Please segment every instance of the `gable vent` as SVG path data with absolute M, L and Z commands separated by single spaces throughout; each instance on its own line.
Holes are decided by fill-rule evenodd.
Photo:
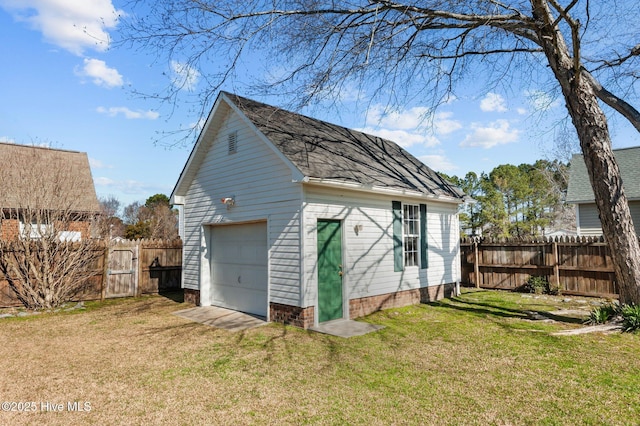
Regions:
M 228 154 L 235 154 L 237 151 L 237 131 L 231 132 L 233 133 L 228 134 Z

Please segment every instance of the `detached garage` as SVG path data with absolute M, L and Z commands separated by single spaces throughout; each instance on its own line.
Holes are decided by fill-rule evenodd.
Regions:
M 460 278 L 457 206 L 462 202 L 463 193 L 393 142 L 290 112 L 221 91 L 171 196 L 171 203 L 182 206 L 180 230 L 183 241 L 183 286 L 186 299 L 202 306 L 216 305 L 307 328 L 327 321 L 354 318 L 385 308 L 433 300 L 449 295 Z

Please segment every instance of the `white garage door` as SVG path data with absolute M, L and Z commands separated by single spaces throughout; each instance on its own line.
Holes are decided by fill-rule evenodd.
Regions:
M 248 224 L 213 226 L 211 235 L 212 253 L 211 265 L 212 289 L 212 304 L 265 317 L 267 316 L 268 259 L 267 236 L 267 227 L 266 222 Z

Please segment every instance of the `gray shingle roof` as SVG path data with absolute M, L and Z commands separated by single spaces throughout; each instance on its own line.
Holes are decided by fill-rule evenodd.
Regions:
M 307 177 L 359 184 L 364 186 L 414 191 L 431 196 L 441 196 L 461 199 L 464 195 L 461 190 L 445 180 L 394 142 L 271 106 L 232 94 L 223 92 L 269 140 Z
M 612 150 L 619 166 L 625 192 L 628 199 L 633 200 L 640 199 L 640 147 L 638 147 Z M 595 199 L 584 161 L 583 156 L 579 154 L 574 154 L 570 163 L 570 171 L 567 195 L 567 202 L 577 204 L 595 202 Z
M 6 143 L 0 143 L 0 180 L 2 184 L 0 190 L 0 208 L 19 208 L 30 207 L 79 212 L 97 212 L 99 207 L 87 155 L 87 153 Z

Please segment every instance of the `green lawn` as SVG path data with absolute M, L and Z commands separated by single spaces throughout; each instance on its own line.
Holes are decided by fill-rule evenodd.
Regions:
M 581 301 L 564 302 L 562 297 L 543 297 L 492 291 L 466 291 L 462 297 L 433 304 L 386 310 L 363 319 L 386 327 L 382 331 L 346 340 L 275 324 L 234 334 L 187 321 L 170 314 L 188 306 L 160 296 L 90 305 L 86 311 L 0 320 L 0 393 L 2 401 L 36 402 L 36 413 L 0 412 L 0 424 L 324 424 L 331 425 L 354 424 L 379 425 L 397 424 L 558 425 L 637 425 L 640 421 L 640 334 L 594 334 L 553 337 L 552 332 L 581 326 L 569 317 L 555 316 L 556 322 L 531 321 L 526 312 L 589 307 Z M 67 402 L 89 402 L 90 412 L 69 411 Z M 61 413 L 44 410 L 47 402 L 65 405 Z

